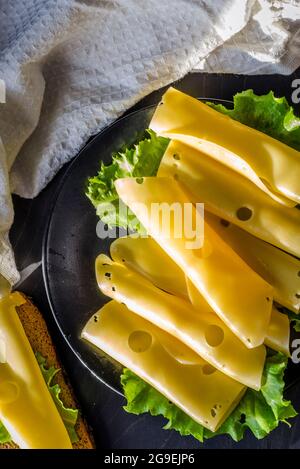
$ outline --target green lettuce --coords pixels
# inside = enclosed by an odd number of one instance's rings
[[[300,118],[295,115],[292,107],[288,103],[285,97],[276,98],[271,90],[267,95],[258,96],[251,89],[238,93],[234,97],[234,105],[233,109],[229,109],[220,104],[207,103],[216,110],[248,126],[267,134],[276,139],[300,151]]]
[[[122,384],[127,401],[126,410],[137,415],[148,411],[153,415],[163,415],[168,421],[164,428],[177,430],[182,435],[192,435],[200,441],[218,434],[228,434],[236,441],[241,440],[247,427],[258,438],[262,438],[269,434],[281,422],[285,422],[289,418],[295,416],[296,412],[289,401],[283,398],[284,381],[283,376],[287,363],[287,359],[282,353],[268,357],[265,367],[263,388],[258,392],[248,389],[237,407],[215,434],[195,422],[159,393],[129,370],[125,369],[121,378]],[[131,176],[139,177],[156,175],[162,157],[168,144],[169,140],[158,136],[151,130],[146,130],[149,137],[113,156],[112,164],[106,166],[102,162],[98,174],[88,179],[86,194],[95,207],[101,220],[110,227],[115,225],[131,230],[139,230],[140,226],[133,213],[119,208],[119,200],[114,185],[115,179]],[[235,95],[233,109],[228,109],[220,104],[206,103],[216,110],[242,123],[267,134],[300,151],[300,120],[288,104],[285,98],[276,98],[272,92],[261,96],[254,94],[253,90],[247,90]],[[300,331],[300,320],[289,315],[294,324],[295,329]]]
[[[61,389],[58,384],[52,384],[54,378],[56,374],[60,372],[60,369],[58,369],[53,366],[47,368],[46,360],[40,353],[36,353],[36,358],[38,362],[43,375],[45,381],[59,413],[68,432],[71,442],[74,443],[78,441],[78,436],[76,432],[75,427],[78,417],[79,412],[78,409],[66,408],[63,403],[60,397]]]
[[[38,362],[45,381],[51,395],[60,414],[66,428],[68,432],[71,442],[74,443],[78,441],[78,437],[76,432],[75,427],[78,417],[78,410],[65,407],[60,397],[61,390],[59,384],[51,384],[55,376],[60,370],[55,368],[54,366],[47,368],[46,364],[46,360],[40,353],[36,353],[36,358]],[[12,441],[11,437],[9,433],[0,421],[0,444],[8,443]]]
[[[300,332],[300,318],[297,318],[292,320],[293,324],[293,327],[296,332]]]
[[[116,226],[134,231],[139,231],[140,225],[133,213],[120,202],[114,186],[115,179],[133,176],[138,177],[155,176],[169,140],[165,138],[157,136],[153,130],[147,129],[145,138],[136,144],[113,155],[111,164],[107,165],[101,162],[99,172],[94,176],[89,178],[87,182],[86,194],[94,206],[100,219],[110,228]],[[206,103],[217,111],[229,116],[233,119],[267,134],[300,151],[300,120],[295,114],[285,98],[276,98],[272,91],[265,95],[258,96],[250,89],[234,95],[234,107],[229,109],[220,104]]]
[[[293,312],[287,308],[283,307],[279,307],[280,311],[288,315],[288,316],[293,327],[296,332],[300,332],[300,314],[297,314]]]
[[[132,230],[138,230],[140,225],[134,214],[120,202],[114,184],[115,180],[126,177],[155,176],[158,170],[159,164],[168,144],[169,140],[165,138],[157,136],[152,130],[146,130],[146,138],[131,147],[117,153],[112,156],[112,163],[108,166],[101,162],[100,169],[97,175],[88,179],[86,194],[96,209],[98,217],[110,228],[114,226]]]
[[[139,414],[148,412],[152,415],[161,415],[168,420],[163,429],[176,430],[182,435],[191,435],[201,442],[216,435],[226,434],[231,436],[236,441],[241,441],[247,428],[259,439],[265,437],[282,422],[287,423],[287,419],[294,417],[297,413],[289,401],[284,399],[283,395],[284,385],[284,373],[288,359],[281,352],[267,357],[263,375],[263,384],[259,392],[248,388],[245,394],[236,408],[221,426],[218,431],[213,433],[194,421],[175,405],[144,381],[128,369],[124,369],[121,379],[122,386],[127,403],[124,408],[128,413]]]
[[[3,425],[0,420],[0,444],[3,444],[11,442],[11,438],[9,433],[6,429],[4,425]]]

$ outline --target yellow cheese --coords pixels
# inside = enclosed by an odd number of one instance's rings
[[[215,431],[233,410],[241,398],[246,388],[215,369],[203,361],[196,365],[187,365],[181,364],[168,353],[161,343],[166,336],[168,341],[172,340],[147,321],[129,311],[126,307],[115,302],[109,302],[87,323],[82,333],[82,337],[131,370],[156,389],[193,419],[210,430]],[[184,352],[184,347],[173,339],[176,348],[181,348]]]
[[[117,263],[101,266],[97,263],[96,277],[100,290],[105,294],[118,302],[126,305],[129,309],[172,335],[185,344],[216,368],[245,385],[256,389],[260,389],[265,357],[265,347],[261,346],[251,349],[247,348],[218,317],[215,313],[208,310],[198,312],[187,301],[169,294],[161,290],[139,274]]]
[[[194,307],[202,311],[210,311],[210,307],[198,290],[175,263],[159,246],[151,237],[139,237],[132,235],[119,238],[113,242],[110,249],[113,260],[125,265],[141,274],[159,288],[177,296],[177,287],[181,296],[189,299]],[[232,225],[228,226],[218,218],[206,212],[206,221],[221,235],[227,230],[223,239],[234,247],[238,246],[237,252],[264,278],[277,287],[275,291],[275,299],[286,306],[290,306],[287,300],[289,295],[284,295],[294,283],[299,282],[298,273],[300,269],[299,261],[278,249],[252,236]],[[289,338],[290,330],[288,317],[273,308],[265,342],[272,349],[289,354]],[[111,259],[103,255],[99,255],[96,262],[99,266],[104,263],[111,264]],[[196,363],[190,358],[184,358],[184,363]],[[299,302],[294,293],[290,296]],[[280,297],[285,297],[285,301],[280,301]]]
[[[300,260],[265,242],[249,234],[245,231],[236,226],[225,221],[207,212],[205,212],[205,219],[210,225],[223,239],[227,243],[244,259],[246,263],[271,285],[274,287],[274,298],[276,302],[298,313],[300,309]]]
[[[235,173],[240,175],[244,178],[245,177],[274,200],[286,206],[291,207],[295,207],[295,202],[287,198],[280,194],[272,192],[261,180],[252,169],[252,168],[243,161],[238,161],[235,156],[228,150],[214,143],[194,137],[181,134],[170,134],[169,137],[184,144],[201,153],[201,156],[211,160],[212,157],[217,162],[223,164],[230,169],[232,169]]]
[[[15,306],[22,304],[24,300],[17,292],[0,300],[0,336],[5,347],[5,362],[0,362],[0,419],[10,434],[14,442],[22,449],[73,449],[66,429],[50,394],[27,338],[15,309]]]
[[[290,322],[287,315],[280,313],[274,306],[271,313],[270,322],[268,326],[267,334],[265,340],[265,344],[274,350],[282,352],[289,356],[290,325]],[[193,307],[201,312],[208,310],[208,306],[203,297],[188,278],[186,278],[188,295]]]
[[[190,192],[190,197],[193,203],[204,202],[206,210],[239,226],[253,235],[278,247],[300,258],[300,211],[296,208],[286,207],[276,202],[254,186],[251,182],[237,174],[233,171],[196,150],[180,142],[172,141],[169,145],[162,160],[158,173],[160,177],[172,176],[185,185],[186,189]]]
[[[289,344],[290,340],[290,322],[288,316],[285,314],[281,313],[274,307],[272,311],[271,318],[266,339],[265,344],[274,350],[282,352],[288,356],[290,356]]]
[[[174,220],[170,223],[166,223],[160,218],[151,216],[151,205],[163,202],[169,206],[173,204],[190,205],[190,200],[181,187],[173,178],[162,178],[156,177],[139,179],[132,178],[118,179],[115,184],[118,194],[125,204],[134,212],[148,232],[187,275],[217,314],[226,324],[244,343],[248,347],[256,347],[264,342],[270,318],[273,294],[273,289],[262,279],[206,224],[205,231],[204,249],[187,246],[187,241],[184,231],[180,237],[175,235]],[[194,224],[197,210],[193,207],[191,214]]]
[[[194,307],[202,311],[211,311],[210,307],[194,285],[184,274],[171,258],[167,255],[151,237],[139,237],[132,235],[119,238],[112,243],[110,250],[113,260],[128,267],[141,274],[159,288],[169,293],[189,299]],[[254,269],[256,262],[260,268],[255,270],[267,280],[277,280],[278,292],[276,299],[278,302],[280,293],[284,294],[292,281],[292,276],[285,273],[290,273],[289,262],[291,260],[291,267],[299,261],[274,247],[255,238],[236,227],[231,225],[236,234],[241,234],[241,246],[245,259],[254,257],[254,266],[250,264]],[[287,317],[273,308],[265,342],[271,348],[289,355],[289,321]],[[206,213],[206,219],[218,233],[220,224],[220,234],[222,234],[222,229],[227,230],[217,217]],[[103,263],[112,264],[111,259],[101,254],[96,261],[98,268]],[[293,276],[299,281],[297,274],[300,269],[299,264]],[[196,363],[191,359],[184,358],[184,363]],[[265,271],[264,265],[271,270],[270,275]],[[280,257],[276,264],[276,256]],[[246,239],[250,238],[249,244]]]
[[[299,152],[265,134],[240,123],[220,113],[203,103],[173,88],[169,88],[162,98],[162,104],[158,106],[150,124],[151,128],[159,134],[171,138],[182,139],[187,142],[186,137],[193,137],[197,139],[207,154],[243,175],[268,193],[278,197],[283,203],[289,198],[295,205],[300,203],[300,192],[299,183],[300,177]],[[214,149],[210,143],[220,147]]]
[[[110,250],[112,259],[117,262],[121,263],[141,274],[158,287],[177,296],[187,297],[187,295],[185,279],[180,268],[174,262],[160,247],[151,237],[139,237],[132,235],[116,239],[111,245]]]
[[[0,275],[0,299],[5,297],[7,294],[8,296],[11,290],[11,286],[7,279],[1,274]]]

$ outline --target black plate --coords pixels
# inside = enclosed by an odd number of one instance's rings
[[[96,256],[101,252],[109,254],[110,239],[100,240],[96,234],[96,225],[98,221],[95,210],[84,193],[87,178],[97,173],[101,159],[105,164],[110,163],[112,154],[124,146],[131,144],[141,138],[152,117],[155,107],[151,106],[132,113],[120,119],[100,133],[89,142],[77,156],[69,166],[58,189],[50,215],[49,222],[44,239],[43,260],[43,269],[44,279],[51,310],[60,329],[67,342],[78,358],[94,375],[115,391],[120,393],[119,375],[121,367],[80,339],[80,334],[83,327],[92,314],[105,304],[109,299],[100,292],[96,283],[94,271],[94,264]],[[287,375],[287,385],[293,384],[299,375],[295,366],[291,366]],[[231,104],[221,100],[209,99],[220,103]]]

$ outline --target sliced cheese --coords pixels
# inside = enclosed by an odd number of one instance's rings
[[[131,269],[142,274],[146,278],[159,288],[177,296],[177,287],[181,297],[189,299],[193,306],[201,311],[211,311],[210,307],[193,283],[189,280],[171,258],[167,256],[157,243],[151,237],[138,237],[133,235],[119,238],[113,242],[110,249],[113,260],[122,264],[123,263]],[[246,262],[248,256],[257,260],[259,268],[261,262],[261,269],[254,269],[267,280],[273,279],[272,274],[287,287],[292,280],[291,276],[285,276],[286,267],[288,267],[288,263],[284,263],[286,257],[298,264],[299,261],[274,247],[255,238],[236,227],[233,226],[234,231],[245,235],[246,239],[242,238],[242,247]],[[289,355],[289,338],[290,330],[288,317],[273,308],[265,342],[271,348]],[[206,219],[218,233],[220,224],[220,235],[227,225],[222,224],[218,218],[210,214],[206,214]],[[111,264],[111,259],[106,256],[99,255],[96,262]],[[195,363],[192,357],[183,357],[183,363]],[[264,272],[264,262],[271,270],[270,277]],[[273,264],[278,254],[279,258],[276,268]],[[294,275],[299,283],[297,274],[300,269],[300,265]],[[279,292],[284,293],[285,288],[279,288]],[[180,351],[173,354],[180,358]],[[247,237],[251,238],[249,243],[247,244]],[[280,260],[284,262],[280,269]],[[274,297],[279,301],[279,295]],[[254,253],[250,248],[253,247]]]
[[[185,185],[185,188],[189,191],[192,202],[197,203],[205,203],[205,209],[239,226],[253,235],[278,247],[300,258],[300,211],[296,208],[286,207],[274,201],[263,192],[257,189],[251,182],[237,174],[225,166],[207,157],[198,151],[180,142],[172,141],[169,145],[162,160],[158,173],[160,177],[172,176]]]
[[[246,263],[271,285],[274,287],[274,298],[276,302],[298,313],[300,309],[300,260],[265,242],[251,235],[238,227],[207,212],[205,212],[205,219],[210,225],[223,239],[227,243],[244,259]]]
[[[16,311],[15,307],[25,302],[19,293],[14,293],[0,300],[0,335],[5,344],[5,363],[0,363],[0,420],[4,425],[15,443],[22,449],[73,449],[66,429],[48,389],[36,359],[24,331]]]
[[[11,288],[11,286],[7,279],[1,274],[0,275],[0,299],[5,297],[5,296],[9,295]]]
[[[290,327],[290,323],[287,315],[280,313],[274,306],[271,315],[270,322],[268,326],[267,335],[265,339],[265,344],[274,350],[282,352],[289,356]],[[187,289],[191,303],[195,309],[199,310],[200,314],[201,313],[208,310],[208,306],[203,297],[192,283],[187,277],[186,279],[187,285]]]
[[[203,103],[171,87],[167,90],[162,99],[162,104],[157,107],[149,127],[159,134],[171,138],[175,138],[187,142],[187,137],[193,137],[199,140],[198,146],[203,146],[204,151],[213,158],[226,165],[243,175],[266,192],[284,203],[289,198],[295,205],[300,203],[300,190],[299,185],[300,175],[299,154],[296,150],[269,136],[252,128],[242,124],[215,110]]]
[[[274,200],[289,207],[294,207],[296,203],[280,194],[272,192],[262,181],[252,169],[252,168],[243,161],[238,161],[235,155],[225,148],[219,146],[214,143],[194,137],[181,134],[170,134],[169,137],[186,145],[200,152],[202,156],[211,159],[211,158],[231,169],[237,174],[239,174],[243,177],[245,177],[261,190]]]
[[[187,295],[185,279],[180,268],[174,262],[151,237],[138,237],[133,235],[119,238],[114,241],[110,247],[111,258],[115,261],[121,263],[141,274],[158,287],[177,296],[187,297]]]
[[[139,274],[117,263],[111,265],[97,266],[96,276],[100,290],[105,294],[118,302],[126,305],[130,310],[146,319],[175,337],[193,350],[212,365],[224,373],[249,387],[260,389],[265,357],[265,347],[261,346],[251,349],[247,348],[218,317],[215,313],[207,310],[200,313],[194,309],[191,304],[184,300],[161,290]]]
[[[132,178],[118,179],[115,184],[119,196],[130,208],[141,222],[148,232],[186,274],[199,290],[211,307],[233,332],[249,347],[256,347],[264,342],[270,318],[273,294],[273,289],[260,277],[206,224],[204,231],[205,238],[203,248],[194,248],[190,246],[183,230],[181,236],[177,236],[175,232],[175,221],[166,224],[160,217],[151,217],[151,210],[152,204],[164,203],[170,206],[175,203],[190,206],[190,200],[180,185],[172,178],[164,178],[154,177],[139,179]],[[196,209],[192,206],[191,215],[195,225]]]
[[[232,380],[203,361],[196,365],[187,365],[181,364],[168,353],[162,344],[165,336],[169,342],[174,340],[147,321],[129,311],[126,307],[115,302],[108,302],[97,314],[98,322],[94,320],[94,315],[86,325],[82,333],[82,337],[131,370],[157,390],[194,420],[212,431],[216,430],[233,410],[241,398],[246,388],[236,381]],[[174,348],[185,348],[179,343]]]
[[[285,314],[281,313],[274,307],[272,311],[271,318],[266,339],[265,344],[274,350],[282,352],[288,356],[290,356],[289,344],[290,342],[290,322],[288,316]]]

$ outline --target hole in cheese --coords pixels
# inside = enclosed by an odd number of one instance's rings
[[[111,273],[110,272],[106,272],[105,275],[106,278],[111,279]]]
[[[9,403],[14,401],[18,398],[19,392],[19,388],[17,384],[13,382],[8,381],[4,381],[0,383],[0,402],[5,403]]]
[[[145,352],[147,350],[151,347],[152,341],[152,337],[148,332],[144,331],[135,331],[130,334],[130,335],[128,339],[128,344],[131,350],[137,353]]]
[[[175,153],[174,155],[173,153],[173,158],[176,160],[180,160],[180,158],[179,154]]]
[[[98,321],[98,316],[96,315],[94,315],[94,322],[97,323]]]
[[[216,411],[213,407],[211,410],[211,415],[213,418],[216,417]]]
[[[208,364],[205,364],[202,369],[203,374],[205,375],[209,375],[213,374],[216,370],[217,369],[212,366]]]
[[[250,208],[246,207],[241,207],[237,210],[236,214],[238,219],[242,221],[246,221],[249,220],[252,216],[252,211]]]
[[[297,275],[298,275],[299,278],[300,276],[300,272],[299,270]]]
[[[136,182],[139,184],[141,184],[145,181],[144,180],[141,176],[141,178],[136,178]]]
[[[216,347],[220,345],[223,342],[224,338],[224,333],[222,329],[218,326],[214,325],[209,325],[211,326],[208,326],[205,332],[205,338],[208,345],[212,347]]]
[[[298,293],[296,293],[295,296],[298,300],[300,298],[300,294]]]
[[[228,220],[221,219],[220,222],[221,225],[225,227],[229,227],[230,226],[230,222],[226,221]]]

